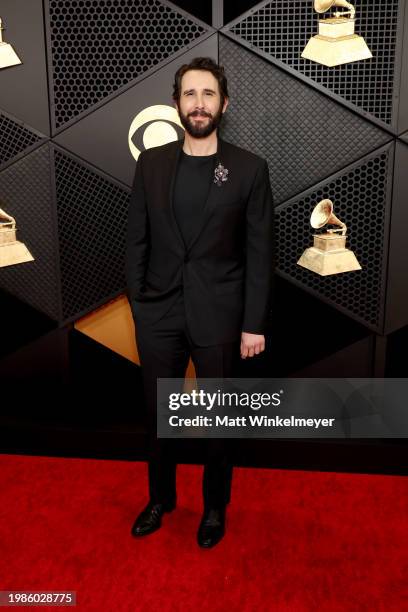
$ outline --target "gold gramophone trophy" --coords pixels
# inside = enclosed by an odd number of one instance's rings
[[[2,19],[0,16],[0,69],[20,64],[22,63],[20,59],[14,50],[11,44],[4,42],[2,38],[2,31],[5,29],[2,24]]]
[[[0,208],[0,267],[3,267],[34,260],[31,254],[23,243],[16,240],[16,220]],[[6,218],[6,222],[2,220]]]
[[[314,239],[314,246],[306,249],[298,261],[297,264],[323,276],[362,269],[353,252],[345,247],[346,239],[346,225],[337,218],[333,212],[333,205],[332,201],[328,199],[324,199],[315,206],[310,219],[311,226],[316,229],[321,228],[327,224],[336,225],[340,227],[336,229],[329,229],[324,233],[313,235]]]
[[[307,44],[301,56],[305,58],[324,65],[330,67],[361,60],[372,58],[372,55],[364,39],[355,33],[355,9],[353,5],[345,0],[314,0],[314,7],[317,13],[324,13],[333,7],[341,7],[347,9],[346,11],[335,11],[333,17],[323,19],[319,19],[319,33],[311,38]]]

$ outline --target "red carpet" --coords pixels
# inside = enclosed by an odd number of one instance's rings
[[[0,590],[76,590],[78,610],[89,612],[150,611],[158,609],[165,611],[288,611],[400,611],[408,609],[408,480],[401,477],[235,468],[231,503],[228,509],[226,536],[214,549],[201,550],[196,543],[196,532],[201,515],[201,466],[178,466],[178,509],[164,516],[163,526],[159,531],[142,539],[131,538],[130,529],[137,514],[146,503],[147,471],[145,463],[0,455]],[[37,610],[55,610],[55,606],[31,608]]]

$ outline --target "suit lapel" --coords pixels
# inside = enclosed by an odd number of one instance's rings
[[[168,156],[169,161],[167,182],[168,188],[168,205],[171,225],[179,243],[182,246],[183,250],[190,251],[200,235],[209,219],[216,203],[220,188],[214,181],[214,176],[211,177],[211,184],[207,198],[199,220],[197,222],[197,228],[188,245],[185,244],[184,240],[179,228],[174,211],[174,190],[177,168],[184,142],[184,138],[175,142],[174,145],[170,150]],[[224,142],[219,136],[217,139],[217,153],[215,167],[220,163],[223,164],[223,159],[225,152]]]
[[[173,205],[174,201],[174,190],[177,168],[182,148],[184,143],[184,139],[180,140],[177,140],[171,148],[168,155],[168,174],[166,178],[167,198],[168,209],[170,214],[170,222],[177,239],[184,250],[187,249],[177,223]]]

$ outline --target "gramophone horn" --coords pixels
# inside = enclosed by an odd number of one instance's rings
[[[315,0],[314,3],[314,9],[319,13],[323,13],[327,11],[335,4],[335,0]]]
[[[355,9],[353,5],[345,0],[314,0],[314,7],[317,13],[323,13],[329,10],[332,6],[336,6],[346,8],[351,10],[353,17],[355,13]]]
[[[327,224],[336,225],[346,230],[346,225],[337,218],[333,211],[333,202],[329,199],[324,199],[316,205],[312,213],[310,221],[311,224],[314,229],[318,229],[322,227]]]
[[[324,199],[315,206],[311,215],[310,222],[313,228],[317,229],[322,227],[327,224],[329,219],[333,213],[333,202],[329,199]]]

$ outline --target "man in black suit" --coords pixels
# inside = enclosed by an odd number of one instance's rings
[[[151,533],[160,527],[163,513],[173,510],[176,504],[176,463],[170,451],[175,440],[156,438],[156,381],[158,377],[183,378],[191,355],[197,377],[222,378],[233,377],[240,357],[244,359],[259,354],[265,347],[264,333],[271,305],[274,262],[273,202],[267,162],[257,155],[217,137],[217,129],[229,102],[225,72],[210,58],[195,58],[191,63],[181,66],[175,76],[173,98],[185,131],[185,138],[143,151],[138,158],[130,201],[126,245],[126,273],[128,296],[135,323],[149,423],[150,442],[149,459],[149,502],[131,527],[134,537]],[[196,535],[200,547],[214,546],[225,534],[225,508],[230,499],[232,468],[223,439],[209,439],[203,477],[204,512]]]

